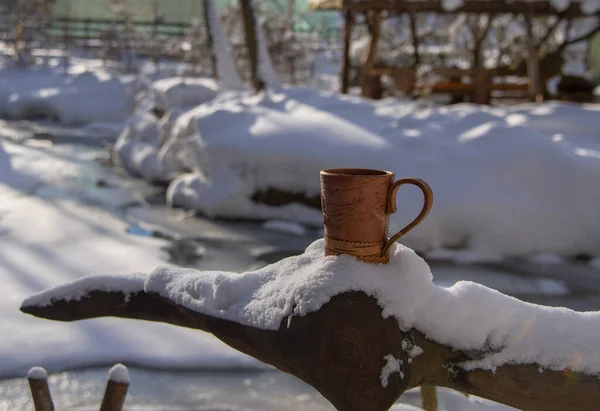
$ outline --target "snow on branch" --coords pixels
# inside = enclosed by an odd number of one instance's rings
[[[286,259],[257,271],[240,274],[212,271],[204,272],[170,268],[156,269],[143,284],[144,289],[124,301],[120,292],[108,292],[118,286],[113,277],[101,278],[90,287],[90,280],[76,282],[59,293],[55,290],[24,302],[21,311],[45,318],[70,321],[103,316],[110,316],[158,321],[210,332],[232,347],[299,377],[319,390],[336,408],[353,411],[363,410],[367,402],[374,411],[388,409],[402,392],[424,384],[442,386],[477,395],[521,409],[541,409],[552,411],[568,409],[593,410],[600,401],[600,355],[596,347],[600,341],[600,314],[545,307],[525,303],[474,283],[460,282],[449,288],[434,285],[428,265],[410,249],[399,245],[394,248],[390,265],[373,265],[360,262],[349,256],[323,256],[323,242],[319,240],[308,247],[304,254]],[[49,306],[39,307],[40,302],[51,301]],[[141,283],[141,276],[135,282],[137,291]]]

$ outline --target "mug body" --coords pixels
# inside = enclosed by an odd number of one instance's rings
[[[360,259],[376,262],[386,262],[377,260],[386,257],[381,257],[383,249],[387,240],[389,217],[387,208],[389,191],[395,177],[394,173],[382,170],[348,168],[344,169],[329,169],[321,171],[320,177],[321,187],[321,198],[324,221],[325,253],[331,255],[350,254]]]

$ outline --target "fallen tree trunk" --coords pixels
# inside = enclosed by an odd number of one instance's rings
[[[524,410],[596,410],[600,401],[600,381],[596,376],[579,374],[575,380],[570,372],[543,370],[536,364],[504,365],[494,370],[465,370],[461,365],[466,361],[479,359],[490,353],[483,351],[465,352],[434,342],[415,329],[403,331],[393,317],[383,318],[381,308],[374,299],[361,292],[353,291],[337,295],[315,312],[282,319],[278,330],[264,330],[213,317],[190,310],[156,294],[144,292],[140,281],[140,290],[132,293],[92,291],[78,300],[52,299],[44,307],[26,303],[20,308],[23,312],[44,318],[62,321],[73,321],[108,316],[161,322],[210,332],[230,346],[295,376],[313,386],[339,410],[352,411],[380,411],[389,409],[404,391],[424,385],[447,387],[509,405]],[[386,363],[391,360],[399,366],[386,373]],[[420,347],[421,354],[415,355],[414,347]]]

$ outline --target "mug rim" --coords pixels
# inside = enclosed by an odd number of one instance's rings
[[[359,177],[385,177],[394,176],[394,173],[390,171],[377,169],[359,168],[333,168],[321,170],[320,174],[323,176],[336,176]]]

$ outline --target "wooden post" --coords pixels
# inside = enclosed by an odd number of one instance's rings
[[[45,369],[40,367],[32,367],[28,373],[28,380],[34,405],[36,411],[54,411],[54,406],[49,389],[47,379],[47,373]]]
[[[491,98],[491,80],[490,71],[484,67],[480,66],[472,70],[473,88],[472,95],[474,103],[479,104],[485,105],[490,104]]]
[[[343,56],[341,76],[341,94],[347,94],[349,90],[349,83],[350,61],[350,51],[352,36],[352,30],[354,22],[354,18],[351,11],[344,11],[344,33]]]
[[[260,91],[264,89],[264,83],[260,77],[258,71],[258,49],[256,27],[256,21],[252,4],[252,0],[240,0],[246,40],[246,44],[250,66],[250,79],[253,87],[256,91]]]
[[[372,74],[372,71],[374,67],[379,39],[381,20],[381,12],[378,11],[373,12],[370,24],[371,37],[368,49],[363,61],[362,72],[362,96],[370,98],[378,98],[380,91],[380,77]]]
[[[116,364],[109,372],[109,380],[107,384],[100,410],[101,411],[122,411],[126,397],[129,385],[129,376],[127,368],[121,364]]]
[[[435,386],[427,385],[423,385],[421,388],[422,406],[423,410],[428,411],[437,411],[438,407],[438,403],[437,394]]]
[[[207,36],[207,45],[209,49],[210,54],[210,58],[211,70],[214,78],[218,79],[218,73],[215,54],[214,51],[214,43],[212,33],[211,21],[210,17],[209,9],[211,6],[209,0],[203,0],[203,13],[204,17]]]
[[[536,101],[541,102],[543,99],[543,95],[541,91],[539,67],[539,61],[537,55],[537,51],[534,42],[532,23],[533,16],[530,14],[525,15],[525,19],[527,34],[527,52],[528,56],[527,61],[527,71],[529,82],[529,92],[531,101]]]

